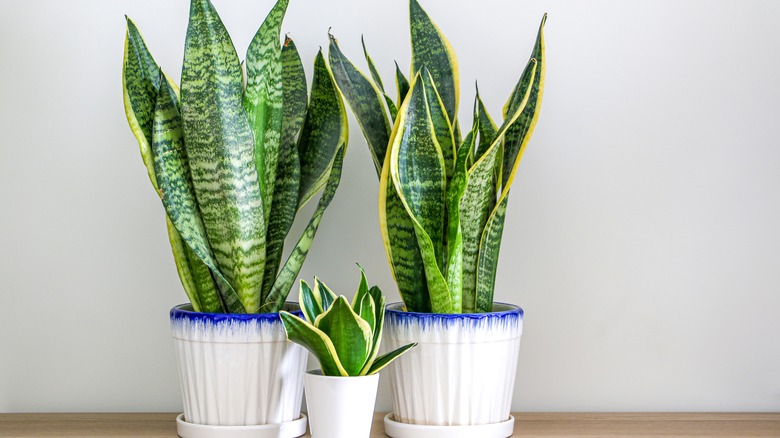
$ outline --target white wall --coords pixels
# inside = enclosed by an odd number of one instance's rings
[[[423,1],[453,43],[461,63],[464,115],[469,109],[475,77],[491,114],[496,116],[527,58],[541,14],[549,11],[547,88],[540,121],[519,173],[510,203],[497,283],[497,299],[520,303],[527,313],[513,409],[535,411],[779,411],[780,407],[780,142],[780,3],[771,1],[507,1]],[[185,300],[170,256],[160,203],[153,194],[122,109],[120,79],[125,13],[138,23],[159,63],[174,77],[179,78],[188,1],[0,1],[0,411],[177,411],[181,409],[167,314],[170,307]],[[357,282],[356,260],[390,296],[397,298],[379,238],[376,208],[377,183],[361,132],[353,121],[343,183],[325,219],[301,277],[317,276],[350,295]],[[405,1],[293,0],[285,24],[309,65],[319,44],[327,47],[326,31],[331,25],[347,54],[359,61],[361,31],[389,83],[394,59],[406,68],[409,56]],[[241,54],[270,6],[272,0],[216,0]],[[390,410],[388,389],[383,386],[377,409]]]

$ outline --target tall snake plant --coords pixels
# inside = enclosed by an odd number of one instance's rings
[[[310,98],[301,61],[294,42],[288,38],[280,45],[280,28],[289,0],[278,0],[249,45],[245,60],[246,78],[232,41],[210,0],[191,0],[180,90],[155,62],[135,24],[128,18],[122,81],[127,120],[138,141],[148,175],[165,208],[168,233],[178,274],[194,309],[205,312],[254,313],[278,311],[285,300],[309,250],[322,217],[339,184],[348,135],[346,116],[341,96],[321,51],[316,57]],[[322,189],[323,193],[312,217],[284,264],[281,263],[284,243],[297,212]]]
[[[374,63],[363,44],[371,78],[361,72],[341,51],[335,38],[330,36],[329,62],[337,84],[356,117],[368,144],[380,182],[379,205],[380,225],[388,260],[406,309],[415,312],[458,313],[489,312],[492,308],[496,270],[510,187],[539,115],[544,84],[545,56],[543,33],[546,15],[542,20],[531,56],[503,109],[503,122],[498,127],[486,110],[477,91],[473,109],[473,125],[462,140],[457,112],[459,101],[459,73],[454,51],[443,34],[416,0],[410,0],[410,20],[412,55],[411,82],[402,74],[396,62],[396,81],[398,96],[395,102],[386,92]]]

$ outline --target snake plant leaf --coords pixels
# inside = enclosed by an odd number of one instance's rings
[[[507,196],[503,196],[489,218],[482,234],[479,251],[477,268],[476,291],[476,312],[489,312],[492,310],[496,273],[501,242],[508,199],[508,192]]]
[[[425,273],[432,309],[435,313],[451,313],[452,304],[446,282],[442,274],[443,262],[443,241],[445,226],[446,192],[446,170],[443,156],[435,136],[425,95],[425,88],[419,72],[412,83],[410,93],[399,112],[397,123],[398,128],[391,140],[390,175],[399,197],[414,225],[414,229]]]
[[[346,143],[339,147],[325,188],[314,212],[308,224],[278,275],[270,292],[263,306],[269,312],[279,311],[292,285],[300,270],[310,248],[323,215],[334,196],[340,182],[344,157],[346,149]]]
[[[397,106],[400,107],[409,91],[409,82],[400,69],[396,61],[395,64],[395,71],[396,85],[398,92],[398,97]]]
[[[302,279],[300,283],[299,302],[305,317],[308,322],[313,324],[318,316],[323,313],[323,309],[318,299],[313,292],[310,286]]]
[[[390,122],[394,121],[397,115],[397,106],[392,99],[386,92],[380,76],[376,67],[372,59],[368,53],[363,36],[361,36],[361,42],[363,49],[365,58],[368,64],[371,75],[375,85],[376,85],[381,92],[386,104],[387,108],[390,113]],[[379,163],[380,165],[385,161],[380,159]],[[392,130],[388,129],[388,134]]]
[[[182,240],[180,235],[166,214],[166,224],[169,240],[174,257],[175,266],[181,282],[186,294],[189,299],[194,311],[198,312],[203,311],[200,302],[200,294],[193,274],[190,269],[188,257],[186,255],[187,247]],[[197,257],[193,255],[193,258],[197,259]]]
[[[301,177],[298,201],[299,209],[309,201],[326,183],[332,165],[340,147],[347,144],[348,138],[348,129],[346,115],[341,96],[330,70],[320,50],[315,58],[313,78],[310,101],[301,132],[298,146],[301,163]]]
[[[327,285],[315,277],[315,283],[314,294],[318,299],[324,311],[328,310],[332,304],[338,297]]]
[[[127,17],[127,32],[122,73],[122,82],[124,106],[129,125],[138,142],[142,158],[152,185],[159,196],[159,190],[155,173],[151,148],[154,117],[160,81],[159,67],[154,60],[135,24]],[[222,308],[218,298],[215,303],[220,307],[208,307],[214,303],[205,296],[212,292],[211,298],[217,298],[213,283],[208,268],[195,256],[191,252],[166,214],[167,229],[177,271],[186,294],[196,311],[217,311]],[[176,91],[176,86],[166,77],[169,84]],[[204,270],[208,275],[207,279],[203,277]],[[204,299],[199,298],[204,294]]]
[[[378,71],[371,57],[370,56],[366,47],[365,40],[363,35],[361,35],[361,43],[366,61],[369,67],[369,70],[373,80],[377,87],[384,93],[384,86]]]
[[[430,312],[431,310],[424,270],[420,269],[423,263],[420,251],[417,245],[414,225],[397,193],[390,177],[389,166],[390,154],[386,154],[386,159],[380,179],[379,199],[378,203],[381,234],[392,274],[398,287],[399,292],[408,311],[421,312]]]
[[[300,180],[300,164],[296,140],[296,136],[300,129],[305,116],[308,97],[305,72],[295,44],[290,38],[286,38],[282,50],[283,112],[282,127],[276,180],[266,236],[267,241],[266,258],[262,301],[265,302],[276,279],[283,254],[284,242],[294,221],[298,204],[297,200]]]
[[[276,179],[282,125],[283,107],[282,74],[280,36],[281,25],[289,0],[278,0],[267,16],[250,43],[246,56],[246,85],[243,103],[254,134],[254,158],[264,203],[265,218],[267,223],[271,207]]]
[[[539,116],[544,87],[546,67],[546,61],[544,39],[544,27],[547,17],[545,13],[540,24],[536,42],[532,52],[531,58],[536,60],[538,65],[535,76],[530,75],[529,68],[530,64],[525,69],[504,109],[505,115],[514,113],[522,100],[521,98],[531,80],[531,94],[518,120],[505,135],[505,146],[502,175],[503,179],[503,187],[502,192],[508,192],[523,153],[531,137]]]
[[[252,130],[242,106],[243,85],[240,64],[231,40],[216,11],[208,0],[192,0],[184,56],[181,91],[181,108],[186,147],[195,191],[206,231],[220,271],[236,291],[246,312],[257,312],[259,308],[265,257],[265,224],[262,195],[254,162],[254,146]]]
[[[375,309],[375,303],[370,293],[366,277],[362,267],[359,266],[361,273],[361,279],[352,303],[353,310],[365,321],[369,324],[372,332],[374,331],[376,323],[375,318],[376,314]]]
[[[330,376],[349,376],[340,361],[333,343],[323,331],[313,326],[308,324],[303,320],[285,311],[279,311],[280,315],[289,339],[303,346],[311,352],[319,361],[323,374]]]
[[[152,140],[152,152],[156,178],[158,182],[162,201],[168,217],[192,253],[210,269],[214,275],[226,281],[219,269],[212,253],[198,208],[192,183],[182,128],[182,121],[178,106],[178,100],[172,87],[165,80],[161,80],[160,92],[158,96],[155,113]],[[190,268],[197,268],[192,273],[197,285],[213,293],[215,289],[211,274],[193,265],[193,257],[188,257]],[[230,308],[239,311],[243,308],[235,291],[227,287],[221,300]],[[213,309],[217,308],[215,296],[198,298],[202,305],[205,300],[206,307]]]
[[[466,189],[460,203],[460,211],[463,239],[463,311],[468,313],[475,312],[477,303],[476,286],[477,266],[480,242],[485,225],[491,213],[491,206],[495,201],[495,191],[491,189],[494,185],[494,174],[497,164],[500,163],[502,149],[501,141],[504,135],[518,119],[530,95],[531,88],[529,83],[523,96],[516,109],[503,123],[497,132],[493,143],[469,171]],[[532,58],[529,62],[529,73],[532,80],[536,72],[536,60]]]
[[[314,325],[329,337],[335,347],[339,360],[347,374],[351,376],[359,375],[365,363],[371,348],[372,337],[371,326],[354,312],[344,295],[338,297],[328,309],[316,319]]]
[[[417,343],[413,343],[400,347],[377,358],[372,364],[366,375],[372,375],[377,373],[387,366],[395,359],[404,353],[417,345]]]
[[[350,62],[339,48],[337,40],[333,35],[329,35],[330,40],[329,51],[329,61],[331,70],[339,89],[352,110],[365,137],[378,175],[381,173],[381,169],[390,135],[391,127],[384,109],[382,91],[378,88],[358,69]]]
[[[532,60],[536,60],[537,66],[532,73],[528,72],[530,64],[527,66],[505,108],[507,113],[520,112],[517,121],[506,131],[505,138],[504,162],[502,172],[503,187],[497,205],[492,212],[481,237],[478,259],[476,284],[477,294],[477,311],[486,312],[491,310],[497,266],[509,192],[521,159],[538,119],[544,87],[545,63],[543,30],[546,20],[546,13],[540,25],[536,42],[532,54]]]
[[[453,135],[453,129],[445,110],[444,105],[434,83],[433,79],[427,67],[423,66],[421,72],[421,77],[425,90],[426,101],[437,141],[443,157],[448,182],[452,175],[455,163],[456,149],[455,141]]]
[[[142,158],[153,186],[157,190],[157,185],[151,152],[152,130],[156,101],[160,86],[159,66],[155,62],[134,22],[126,16],[127,26],[122,78],[124,106],[129,125],[138,142]]]
[[[479,121],[475,116],[474,126],[458,149],[454,172],[447,189],[447,244],[447,267],[446,278],[450,293],[453,309],[462,309],[463,305],[462,291],[463,287],[463,238],[459,207],[462,198],[468,181],[468,164],[474,150],[476,134],[479,128]]]
[[[455,123],[459,100],[459,77],[458,66],[455,54],[449,42],[438,27],[421,7],[417,0],[410,0],[410,20],[412,55],[412,71],[415,75],[423,66],[427,67],[433,78],[436,88],[440,95],[450,121]]]
[[[483,156],[495,139],[497,130],[497,126],[487,111],[477,89],[477,96],[476,98],[478,106],[479,128],[479,143],[476,150],[475,159],[477,160]]]
[[[374,318],[375,322],[371,347],[368,357],[364,366],[359,375],[366,375],[369,371],[378,353],[382,337],[385,308],[385,299],[380,289],[376,286],[372,286],[369,290],[369,294],[374,304],[375,316]]]

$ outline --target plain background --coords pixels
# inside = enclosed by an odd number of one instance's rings
[[[547,28],[548,71],[542,114],[512,191],[500,260],[496,299],[523,305],[527,317],[512,409],[526,411],[780,411],[780,1],[449,1],[427,0],[422,3],[450,39],[461,61],[462,120],[469,120],[475,78],[488,108],[495,119],[528,58],[542,12],[550,13]],[[181,411],[178,381],[168,323],[168,309],[186,299],[175,272],[165,232],[163,210],[152,190],[124,115],[120,82],[126,13],[137,22],[158,62],[178,81],[187,21],[187,0],[0,1],[0,400],[0,411]],[[350,297],[358,281],[357,261],[395,302],[397,294],[384,256],[377,221],[377,181],[361,131],[351,117],[351,138],[342,185],[324,219],[301,277],[310,280],[315,274]],[[326,47],[329,26],[348,55],[362,68],[361,32],[388,85],[392,83],[393,59],[408,70],[409,44],[406,1],[292,0],[283,29],[295,39],[309,70],[319,45]],[[272,4],[271,0],[214,0],[241,54]],[[391,410],[389,391],[384,381],[376,409]]]

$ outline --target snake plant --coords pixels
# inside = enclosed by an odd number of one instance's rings
[[[310,98],[301,59],[291,38],[280,44],[280,28],[289,0],[278,0],[249,45],[245,62],[246,75],[222,21],[209,0],[191,0],[180,90],[155,62],[135,24],[128,18],[122,81],[126,116],[138,143],[150,179],[165,208],[169,237],[179,277],[195,311],[209,312],[249,313],[278,311],[285,300],[307,254],[322,217],[339,184],[348,133],[345,111],[339,90],[321,52],[315,57]],[[311,219],[285,263],[281,263],[284,242],[297,212],[322,189],[323,193]]]
[[[356,117],[368,144],[380,182],[379,205],[380,225],[388,260],[406,309],[415,312],[458,313],[489,312],[492,308],[496,270],[509,193],[521,158],[529,141],[539,115],[544,84],[545,66],[543,31],[546,15],[542,20],[531,56],[503,109],[503,121],[499,127],[487,112],[477,90],[473,107],[472,126],[462,140],[457,112],[460,100],[458,67],[454,50],[442,32],[416,0],[410,0],[410,20],[412,55],[410,82],[395,64],[398,95],[395,101],[387,94],[372,59],[363,45],[371,77],[366,76],[342,53],[335,38],[330,37],[329,62],[337,84]]]
[[[381,341],[385,308],[385,299],[377,285],[369,288],[362,268],[360,283],[351,305],[344,295],[338,296],[316,277],[313,290],[305,281],[301,281],[299,299],[304,315],[303,319],[284,311],[280,313],[288,338],[306,348],[314,354],[320,363],[323,374],[329,376],[361,376],[375,374],[395,359],[417,344],[409,344],[377,357]]]

